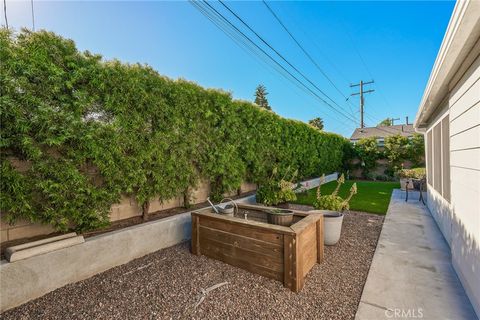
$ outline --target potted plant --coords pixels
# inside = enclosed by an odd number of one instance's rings
[[[282,209],[276,208],[268,211],[267,210],[267,215],[268,223],[284,226],[289,226],[292,224],[293,220],[293,211],[286,209]]]
[[[410,169],[402,169],[398,171],[397,171],[396,175],[400,178],[400,185],[402,190],[406,190],[407,184],[408,181],[408,189],[412,189],[414,188],[413,184],[413,180],[421,179],[425,178],[426,174],[426,172],[425,168],[414,168]]]
[[[283,177],[279,178],[278,175],[278,170],[275,166],[272,171],[271,175],[262,183],[259,186],[256,193],[256,202],[269,206],[275,206],[279,204],[291,201],[296,200],[296,195],[294,191],[294,186],[296,186],[292,182],[295,178],[297,174],[297,170],[292,174],[290,179],[287,178],[289,172],[289,168]]]
[[[340,237],[344,214],[343,212],[349,209],[349,202],[353,196],[357,193],[357,187],[355,182],[350,189],[349,196],[345,199],[341,198],[338,193],[342,184],[345,182],[344,175],[342,174],[337,181],[337,186],[333,193],[329,195],[321,195],[321,184],[323,184],[325,179],[324,174],[320,179],[320,183],[317,189],[316,199],[313,205],[316,210],[310,212],[322,213],[324,216],[324,241],[325,245],[334,245],[339,241]]]
[[[296,200],[296,196],[294,188],[296,186],[292,182],[297,175],[297,171],[294,172],[289,179],[287,177],[289,173],[289,168],[281,179],[278,176],[278,170],[276,167],[272,170],[272,174],[261,184],[257,190],[256,197],[257,202],[269,206],[274,206],[291,201]],[[270,223],[282,225],[290,225],[293,220],[293,211],[282,209],[267,210],[269,224]]]

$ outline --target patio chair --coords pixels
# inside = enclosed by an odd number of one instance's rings
[[[412,179],[413,186],[413,190],[418,191],[419,191],[419,201],[423,201],[422,202],[425,206],[425,204],[423,196],[423,192],[426,191],[426,179],[424,178],[422,179]],[[408,201],[409,193],[408,195],[409,189],[409,185],[410,181],[407,181],[406,184],[406,197],[405,201],[407,202]]]

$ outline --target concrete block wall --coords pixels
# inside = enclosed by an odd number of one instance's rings
[[[28,221],[23,220],[17,221],[15,225],[10,225],[6,223],[2,220],[0,223],[0,241],[3,242],[17,239],[28,238],[39,235],[49,234],[55,231],[50,225],[34,224]]]
[[[9,241],[49,234],[55,231],[51,226],[22,220],[17,222],[15,225],[10,225],[1,221],[0,228],[1,242]],[[122,196],[120,202],[113,205],[110,210],[110,222],[131,218],[137,216],[141,216],[142,209],[133,196]],[[183,196],[179,196],[172,199],[162,202],[157,199],[151,201],[149,212],[150,213],[184,206],[184,201]],[[192,193],[192,203],[195,204],[205,202],[210,192],[210,186],[208,181],[202,180]],[[244,182],[241,186],[241,192],[248,192],[256,190],[256,184]],[[28,169],[28,164],[20,161],[14,161],[15,167],[23,168],[24,170]],[[236,191],[231,194],[225,196],[231,196],[236,195]]]
[[[385,170],[389,168],[389,163],[388,159],[380,159],[376,160],[376,166],[371,172],[375,177],[379,175],[381,176],[385,175]],[[351,177],[355,178],[359,178],[363,177],[363,169],[361,168],[356,168],[350,172]],[[403,162],[404,168],[408,169],[413,167],[413,163],[408,160]],[[355,159],[351,161],[352,166],[353,165],[357,165],[361,162],[360,161],[359,159]]]

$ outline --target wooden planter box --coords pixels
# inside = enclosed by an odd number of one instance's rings
[[[240,214],[235,217],[229,217],[214,213],[210,207],[205,209],[191,213],[192,221],[192,253],[198,255],[204,255],[263,276],[282,281],[284,285],[297,293],[303,288],[305,276],[315,264],[323,261],[324,252],[323,215],[294,210],[294,222],[290,227],[280,226],[266,223],[267,219],[266,207],[253,205],[239,204]],[[248,220],[243,219],[245,211],[247,212]]]

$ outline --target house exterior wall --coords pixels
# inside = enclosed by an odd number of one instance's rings
[[[433,133],[435,127],[445,119],[449,117],[449,113],[448,102],[441,107],[432,121],[427,128],[426,135],[431,134],[432,137],[425,140],[427,175],[428,175],[427,192],[427,205],[439,228],[444,236],[447,242],[451,247],[451,227],[454,217],[452,208],[449,202],[443,197],[441,192],[434,189],[434,181],[435,177],[433,173],[435,164],[433,157],[436,149],[440,148],[440,152],[442,146],[440,142],[435,140]]]
[[[432,134],[432,141],[426,138],[427,170],[430,176],[427,188],[427,205],[451,249],[452,263],[477,313],[480,314],[480,39],[450,83],[448,92],[442,104],[428,122],[426,129],[426,135]]]
[[[451,189],[451,203],[455,217],[452,222],[452,235],[451,244],[453,265],[473,303],[478,313],[480,313],[480,54],[477,54],[473,63],[452,90],[449,98],[450,114],[450,143],[451,155],[450,159]]]

